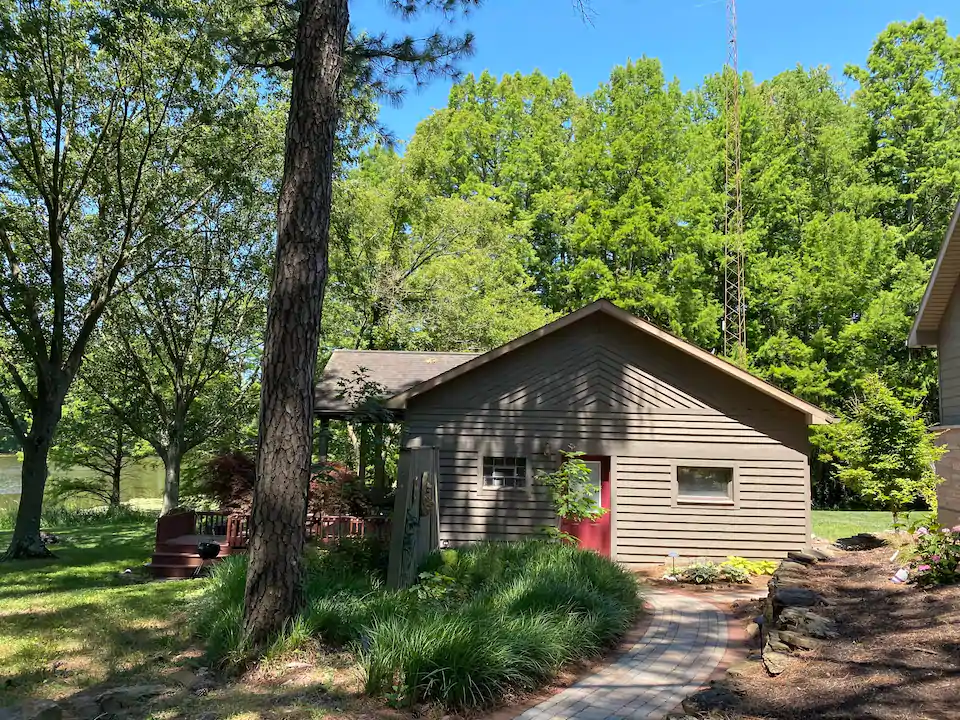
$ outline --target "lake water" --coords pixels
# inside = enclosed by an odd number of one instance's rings
[[[121,496],[123,501],[145,498],[153,500],[162,497],[163,479],[163,467],[159,459],[142,461],[124,471],[121,487]],[[16,454],[0,455],[0,505],[9,505],[17,502],[20,494],[21,464]],[[95,474],[89,469],[76,467],[65,471],[50,467],[50,477],[66,474],[75,477],[87,477]],[[91,504],[102,504],[94,499]]]

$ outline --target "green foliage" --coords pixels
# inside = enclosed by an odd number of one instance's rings
[[[960,525],[950,528],[944,528],[935,522],[930,522],[914,530],[915,548],[915,559],[912,565],[913,573],[910,579],[920,586],[925,587],[950,584],[960,581]]]
[[[77,508],[55,502],[48,502],[43,508],[40,521],[41,526],[45,531],[58,528],[76,528],[102,525],[106,523],[123,524],[134,524],[153,523],[156,519],[156,513],[135,508],[125,504],[117,506],[103,506],[95,508]],[[0,530],[8,530],[14,528],[18,505],[1,505],[0,510]]]
[[[599,655],[629,627],[640,607],[636,577],[621,567],[595,554],[552,543],[528,541],[520,543],[487,543],[435,553],[426,560],[417,586],[399,592],[384,589],[376,574],[365,574],[325,552],[308,558],[307,610],[274,642],[275,652],[313,640],[352,647],[363,667],[365,691],[398,706],[430,701],[451,709],[483,707],[502,699],[506,694],[542,688],[566,663]],[[225,663],[247,660],[241,623],[246,560],[235,556],[218,565],[198,608],[194,626],[205,639],[210,654]]]
[[[737,556],[728,556],[725,562],[721,564],[721,568],[732,568],[743,571],[749,575],[770,575],[774,573],[779,565],[778,562],[770,560],[752,560]]]
[[[121,485],[124,470],[151,455],[150,447],[134,435],[104,401],[83,384],[78,382],[68,399],[58,428],[55,445],[49,453],[55,471],[51,480],[52,498],[55,502],[78,495],[93,497],[107,504],[118,506],[121,500]],[[78,477],[71,472],[75,467],[86,468],[94,473],[92,477]]]
[[[582,459],[585,453],[571,450],[560,452],[563,459],[559,468],[552,472],[538,472],[537,481],[549,489],[557,515],[561,518],[573,521],[596,520],[608,511],[597,504],[596,497],[600,488],[593,481],[588,467]]]
[[[745,569],[726,563],[722,563],[719,567],[721,578],[729,582],[739,584],[744,584],[749,582],[751,573]]]
[[[848,414],[837,423],[819,427],[813,438],[821,452],[821,459],[838,463],[840,479],[852,487],[868,502],[891,512],[896,526],[900,514],[912,502],[923,499],[932,509],[936,508],[936,487],[942,480],[933,470],[933,463],[944,454],[945,447],[935,445],[936,434],[928,431],[926,422],[918,408],[909,407],[896,397],[877,375],[868,375],[862,383],[862,396],[854,402]]]
[[[698,584],[709,584],[717,582],[721,579],[721,574],[720,567],[714,563],[709,561],[705,560],[693,563],[681,569],[677,574],[678,579],[682,582]]]

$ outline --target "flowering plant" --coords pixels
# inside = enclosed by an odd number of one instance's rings
[[[932,586],[950,584],[960,581],[960,525],[950,528],[942,528],[933,520],[926,524],[916,528],[914,532],[914,538],[916,545],[916,555],[912,570],[913,581],[920,586]]]

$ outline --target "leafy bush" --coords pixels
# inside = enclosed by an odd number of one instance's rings
[[[680,570],[678,577],[681,582],[685,582],[699,584],[708,584],[718,582],[721,578],[721,574],[719,566],[709,561],[702,561],[691,564]]]
[[[373,504],[368,490],[353,471],[344,464],[330,461],[323,465],[310,477],[309,508],[315,515],[349,515],[363,517],[373,513]]]
[[[156,513],[137,509],[125,504],[116,507],[104,506],[92,508],[78,508],[67,505],[45,504],[41,516],[41,526],[44,530],[98,525],[106,523],[138,523],[151,522],[156,519]],[[0,507],[0,530],[9,530],[15,526],[18,505]]]
[[[731,567],[739,569],[745,572],[749,575],[770,575],[774,573],[779,566],[778,562],[770,560],[751,560],[737,556],[728,556],[722,567]]]
[[[563,459],[561,466],[553,472],[539,472],[537,476],[538,482],[550,490],[556,512],[559,517],[572,521],[595,520],[603,516],[608,510],[597,505],[596,496],[600,488],[594,483],[588,467],[582,459],[585,453],[572,450],[560,452]]]
[[[677,577],[680,582],[692,583],[701,585],[719,582],[728,582],[741,584],[749,582],[750,574],[741,563],[727,561],[718,565],[712,562],[704,560],[690,564],[678,572]],[[746,563],[751,563],[741,558],[735,558]]]
[[[433,701],[451,709],[486,706],[512,691],[535,689],[553,678],[565,663],[600,654],[628,629],[640,607],[636,577],[606,558],[565,545],[540,541],[489,543],[435,553],[424,563],[418,585],[403,591],[386,590],[377,572],[362,572],[345,553],[317,552],[308,557],[307,609],[268,650],[270,655],[301,646],[309,639],[353,648],[363,669],[366,693],[387,697],[393,706]],[[248,650],[243,646],[242,623],[245,557],[229,557],[216,568],[194,621],[212,656],[227,665],[242,662]]]
[[[335,543],[331,543],[324,546],[318,558],[320,563],[329,568],[337,568],[350,573],[358,574],[375,573],[382,577],[386,574],[389,556],[389,547],[386,541],[373,537],[364,537],[360,538],[341,538]]]
[[[942,528],[934,521],[927,526],[919,526],[914,533],[916,548],[916,559],[913,565],[913,581],[920,586],[933,586],[951,584],[960,581],[960,525],[950,528]]]
[[[722,578],[728,582],[740,584],[748,583],[750,579],[750,574],[742,568],[724,563],[719,566],[719,571]]]

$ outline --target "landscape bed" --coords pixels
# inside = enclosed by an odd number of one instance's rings
[[[882,720],[914,720],[955,717],[960,701],[960,584],[923,590],[911,584],[895,584],[890,579],[903,564],[906,547],[891,561],[895,548],[887,546],[867,551],[839,552],[834,559],[808,569],[801,584],[825,597],[829,605],[816,611],[834,620],[839,637],[793,657],[782,674],[771,678],[757,661],[734,680],[737,702],[722,717],[739,720],[798,720],[817,717],[852,717]],[[744,608],[745,618],[753,617],[758,608]]]
[[[385,589],[376,572],[362,571],[351,551],[312,555],[308,575],[308,608],[267,653],[267,658],[292,652],[312,642],[350,649],[362,671],[364,692],[398,707],[430,702],[454,710],[493,706],[511,694],[534,691],[548,684],[566,665],[603,654],[630,628],[640,611],[641,601],[635,576],[609,560],[589,552],[542,540],[516,543],[482,543],[466,549],[442,551],[428,559],[417,586],[397,592]],[[247,656],[240,631],[246,560],[238,556],[219,565],[203,601],[196,628],[207,641],[210,652],[226,664],[238,663]]]

